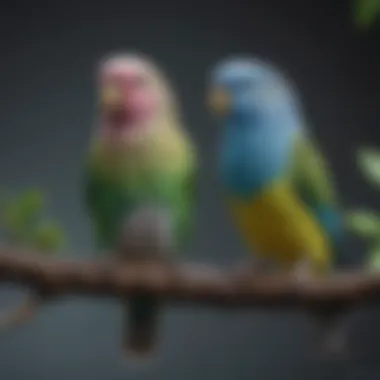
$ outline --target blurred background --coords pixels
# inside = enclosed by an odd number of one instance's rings
[[[91,2],[86,0],[38,2],[13,0],[0,5],[0,172],[1,184],[16,190],[31,185],[40,186],[50,194],[50,211],[61,220],[70,235],[69,257],[90,258],[93,249],[89,224],[81,200],[82,163],[95,118],[95,94],[93,84],[93,73],[96,62],[108,52],[127,50],[141,51],[154,58],[169,76],[178,92],[187,126],[198,146],[203,164],[199,189],[198,222],[194,240],[185,258],[227,265],[236,261],[244,252],[223,211],[218,183],[214,170],[216,158],[215,149],[219,133],[204,106],[205,80],[209,69],[217,61],[231,54],[248,53],[268,59],[290,74],[298,86],[309,122],[336,174],[337,185],[346,208],[365,204],[380,208],[380,197],[363,179],[355,163],[355,150],[359,145],[380,143],[380,78],[379,25],[363,33],[354,26],[349,1],[327,0],[254,0],[247,2],[236,0],[210,0],[182,2],[173,0]],[[72,298],[46,307],[33,322],[17,330],[3,333],[0,339],[0,380],[48,379],[61,380],[77,379],[180,380],[279,379],[283,380],[348,379],[372,380],[378,378],[380,371],[380,312],[375,308],[365,308],[353,316],[351,336],[352,355],[346,363],[322,360],[314,350],[306,317],[296,313],[246,312],[168,307],[165,316],[162,347],[157,358],[144,368],[121,360],[120,349],[121,309],[118,303],[108,300]],[[4,306],[21,299],[23,293],[5,286],[1,291],[0,304]],[[353,238],[346,252],[354,261],[362,259],[363,245]]]

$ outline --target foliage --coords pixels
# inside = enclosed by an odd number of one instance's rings
[[[379,270],[380,268],[380,243],[378,242],[375,244],[373,244],[369,252],[369,259],[367,263],[368,269],[373,270]]]
[[[350,229],[367,241],[371,248],[369,254],[368,265],[370,269],[380,269],[380,214],[372,211],[358,210],[347,214],[347,224]],[[371,184],[380,189],[380,151],[370,148],[361,148],[358,153],[358,164],[364,176]]]
[[[4,190],[0,191],[0,224],[5,240],[10,243],[18,246],[31,247],[39,251],[46,253],[50,253],[59,250],[65,243],[66,238],[64,232],[59,224],[46,216],[44,195],[39,189],[29,189],[15,196],[8,195]]]
[[[373,25],[380,13],[380,0],[354,0],[353,5],[353,9],[354,21],[357,27],[363,30],[367,30]]]
[[[367,241],[370,245],[369,259],[367,263],[369,269],[380,269],[380,214],[371,211],[359,210],[347,214],[347,221],[348,227]],[[359,150],[358,155],[358,163],[361,170],[367,181],[376,187],[380,188],[380,151],[372,148],[364,148]],[[359,29],[366,30],[372,27],[380,13],[380,0],[353,0],[353,7],[354,22]]]
[[[352,230],[353,230],[359,235],[364,238],[369,239],[375,239],[379,235],[380,229],[380,215],[377,214],[370,211],[357,211],[348,215],[347,219],[348,223]]]

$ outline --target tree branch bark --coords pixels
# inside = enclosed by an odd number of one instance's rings
[[[372,274],[361,272],[336,273],[326,278],[311,278],[302,282],[289,275],[271,274],[242,274],[241,269],[224,269],[209,265],[190,264],[170,262],[135,262],[118,260],[111,252],[107,257],[115,257],[114,261],[66,261],[44,256],[37,252],[25,252],[9,247],[0,247],[0,282],[11,282],[29,287],[31,294],[20,306],[0,314],[0,330],[18,326],[30,320],[44,303],[67,295],[100,296],[118,297],[124,302],[126,297],[144,294],[156,297],[163,303],[169,302],[195,306],[218,307],[225,309],[263,307],[283,310],[298,308],[306,312],[318,329],[323,351],[330,353],[334,351],[345,352],[345,331],[340,329],[340,320],[344,312],[359,303],[374,301],[380,301],[380,274]]]
[[[276,274],[245,277],[236,271],[223,269],[205,265],[173,263],[129,263],[93,261],[63,261],[27,252],[21,252],[4,246],[0,251],[0,282],[10,282],[27,285],[38,295],[47,300],[71,294],[87,296],[111,296],[123,298],[139,293],[154,295],[164,302],[185,303],[227,308],[262,307],[289,308],[300,307],[318,309],[340,309],[363,301],[380,300],[380,274],[368,274],[359,272],[337,273],[328,278],[311,279],[301,284],[290,276]]]

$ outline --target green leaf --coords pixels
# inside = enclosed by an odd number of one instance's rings
[[[56,251],[62,248],[66,241],[66,237],[62,229],[59,224],[53,221],[45,221],[39,225],[36,229],[33,234],[32,243],[34,248],[43,252],[47,253],[51,253]]]
[[[364,238],[373,238],[380,237],[380,215],[374,213],[369,211],[357,211],[355,212],[351,212],[346,215],[346,223],[348,228]]]
[[[353,4],[354,21],[357,27],[363,30],[368,30],[372,26],[380,12],[380,0],[355,0]]]
[[[18,201],[18,210],[20,217],[24,219],[25,223],[29,223],[35,218],[43,211],[44,206],[44,196],[43,192],[37,189],[32,189],[26,191],[19,196]]]
[[[380,151],[372,148],[361,148],[358,152],[358,164],[364,175],[370,182],[380,187]]]
[[[3,206],[1,218],[2,220],[2,225],[5,234],[10,243],[23,244],[29,240],[31,230],[43,211],[44,203],[43,195],[41,191],[35,189],[31,189],[22,193],[18,197],[8,200]]]
[[[368,253],[368,258],[365,266],[368,270],[373,271],[379,271],[380,269],[380,243],[377,243],[372,247]]]
[[[0,218],[5,239],[11,244],[26,246],[30,246],[41,252],[47,253],[51,253],[60,249],[66,242],[66,237],[59,224],[51,220],[44,220],[44,196],[43,192],[37,189],[28,189],[17,196],[5,201],[3,207],[0,211]]]
[[[25,230],[24,221],[19,211],[18,205],[17,201],[13,200],[9,200],[9,201],[4,207],[2,211],[1,220],[2,227],[7,238],[13,243],[21,243],[23,239],[24,231]]]

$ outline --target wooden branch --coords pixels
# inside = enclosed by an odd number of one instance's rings
[[[275,275],[259,275],[246,278],[234,270],[229,271],[210,266],[191,264],[129,263],[125,265],[114,262],[104,262],[62,261],[32,253],[15,251],[11,248],[0,248],[0,281],[17,283],[26,285],[46,300],[70,294],[89,296],[112,296],[125,298],[137,293],[145,293],[156,296],[164,302],[178,302],[229,308],[236,307],[276,307],[283,308],[305,307],[324,308],[350,306],[360,301],[380,300],[380,274],[348,273],[338,273],[327,279],[311,279],[301,284],[289,276]]]

